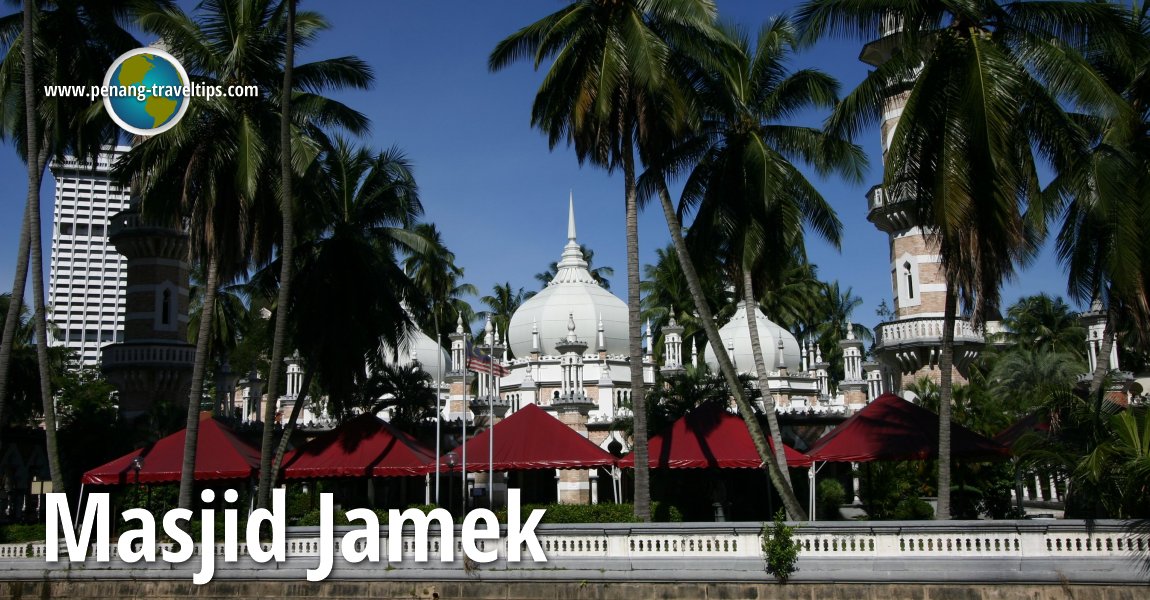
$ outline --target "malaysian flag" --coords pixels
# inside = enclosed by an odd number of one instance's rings
[[[497,360],[493,360],[479,351],[478,347],[468,342],[467,349],[467,369],[479,373],[487,373],[497,377],[504,377],[509,374],[509,370],[500,364]]]

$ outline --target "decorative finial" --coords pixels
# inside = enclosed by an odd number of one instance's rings
[[[846,334],[848,340],[856,340],[852,322],[848,321],[846,326],[847,330]]]
[[[573,317],[573,312],[569,312],[569,318],[567,326],[567,330],[568,332],[566,340],[570,342],[578,341],[575,332],[575,323]]]
[[[485,343],[490,346],[493,342],[493,329],[491,317],[490,313],[486,316],[486,321],[484,329],[485,335]]]
[[[462,312],[457,312],[457,323],[456,334],[460,334],[464,333],[462,316]]]
[[[576,231],[574,210],[573,203],[573,190],[571,190],[569,198],[569,209],[568,232],[568,238],[571,242],[576,240]]]

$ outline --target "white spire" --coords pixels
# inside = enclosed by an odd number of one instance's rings
[[[846,326],[847,328],[846,339],[851,340],[856,340],[852,322],[848,321]]]
[[[493,329],[490,312],[486,317],[486,321],[484,329],[485,335],[485,340],[484,340],[487,345],[492,345],[493,341]]]
[[[597,332],[597,351],[606,351],[605,336],[605,332],[602,314],[600,311]]]
[[[569,241],[576,241],[576,231],[574,211],[573,200],[573,190],[571,190],[569,198],[569,207],[568,230],[567,236]]]
[[[533,317],[532,330],[532,352],[538,352],[540,348],[539,343],[539,336],[538,332],[537,319]]]
[[[547,285],[555,285],[563,283],[589,283],[598,285],[591,274],[581,248],[576,240],[576,232],[573,203],[573,192],[569,199],[568,239],[560,259],[557,264],[557,274]]]
[[[457,318],[457,324],[456,333],[461,334],[464,332],[463,327],[462,315],[459,311]]]

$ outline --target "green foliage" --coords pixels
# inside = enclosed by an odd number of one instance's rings
[[[917,520],[927,520],[932,519],[934,515],[934,511],[929,503],[917,497],[907,497],[898,502],[891,513],[891,519],[900,521]]]
[[[821,520],[841,520],[842,518],[840,507],[844,502],[846,496],[845,489],[839,481],[832,479],[826,479],[819,482],[817,489],[817,495],[818,517]]]
[[[42,523],[32,523],[30,524],[10,524],[0,526],[0,543],[14,543],[40,541],[45,539],[45,525]]]
[[[797,569],[796,565],[799,552],[799,545],[793,538],[795,528],[785,523],[785,511],[781,509],[776,513],[773,523],[769,525],[765,523],[762,528],[762,549],[766,565],[767,572],[772,575],[781,583],[786,583],[790,577]]]
[[[868,517],[872,520],[892,520],[901,518],[895,513],[899,504],[908,498],[916,498],[932,491],[923,484],[933,478],[925,463],[901,462],[875,462],[865,464],[862,469],[860,480],[860,495],[866,507]]]

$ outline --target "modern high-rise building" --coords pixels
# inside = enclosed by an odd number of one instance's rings
[[[49,317],[56,329],[52,341],[53,345],[62,345],[74,351],[74,358],[83,366],[98,366],[101,346],[122,341],[125,322],[126,260],[109,242],[109,218],[129,207],[129,191],[114,184],[110,172],[115,160],[130,148],[119,146],[100,155],[94,164],[82,163],[71,157],[52,162],[50,167],[56,181],[49,279]]]

